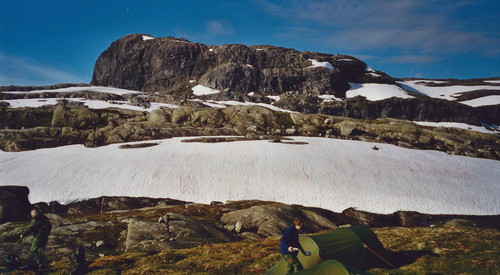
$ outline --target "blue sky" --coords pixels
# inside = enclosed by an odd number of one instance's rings
[[[99,55],[115,40],[130,33],[142,33],[160,37],[169,36],[182,37],[194,42],[216,45],[236,43],[250,45],[266,44],[308,51],[352,55],[364,61],[374,69],[383,71],[394,77],[451,78],[479,78],[500,76],[500,1],[496,0],[340,0],[320,1],[298,0],[281,1],[261,0],[235,1],[211,0],[185,1],[157,0],[0,0],[0,85],[47,85],[59,83],[90,83],[94,64]]]

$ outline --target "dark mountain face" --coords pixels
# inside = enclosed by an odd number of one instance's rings
[[[348,82],[364,82],[395,83],[392,78],[381,72],[377,75],[367,71],[365,63],[351,56],[324,54],[313,52],[301,52],[291,49],[269,46],[248,46],[236,44],[230,45],[210,46],[171,37],[144,40],[144,35],[132,34],[113,42],[109,48],[101,54],[96,63],[91,84],[138,90],[149,92],[163,91],[171,94],[197,83],[212,88],[237,94],[245,94],[252,92],[268,95],[275,95],[290,91],[313,94],[332,94],[342,97],[349,88]],[[312,65],[317,62],[329,62],[330,67]]]
[[[191,42],[184,39],[171,37],[155,38],[140,34],[131,34],[113,42],[107,50],[102,53],[96,62],[91,85],[108,86],[142,91],[179,99],[196,98],[191,89],[198,84],[221,92],[202,98],[223,101],[232,100],[270,103],[268,96],[281,96],[275,105],[285,109],[307,113],[315,113],[369,119],[384,117],[424,121],[462,122],[476,125],[487,124],[498,124],[498,106],[487,106],[475,108],[454,102],[424,96],[403,85],[399,85],[393,78],[382,72],[372,70],[362,61],[351,56],[327,54],[312,52],[300,52],[296,50],[266,45],[262,46],[248,46],[237,44],[214,46]],[[376,101],[370,101],[363,98],[349,98],[345,102],[335,101],[323,101],[318,95],[331,95],[344,99],[350,87],[350,83],[378,83],[398,85],[416,98],[410,99],[392,98]],[[473,91],[466,96],[484,96]]]

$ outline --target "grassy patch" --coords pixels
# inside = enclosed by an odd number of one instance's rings
[[[375,231],[387,249],[394,252],[417,251],[429,252],[434,254],[417,257],[413,263],[393,270],[379,269],[373,269],[369,271],[374,274],[427,274],[431,273],[442,274],[459,274],[463,273],[478,274],[494,274],[498,271],[497,264],[500,257],[500,246],[497,241],[500,236],[499,231],[494,229],[458,228],[451,228],[442,227],[438,228],[377,228]]]
[[[414,258],[407,264],[391,270],[379,268],[369,269],[370,274],[497,274],[500,255],[500,246],[497,241],[500,237],[500,231],[493,229],[459,228],[436,227],[432,228],[415,227],[411,228],[373,228],[386,248],[394,253],[406,253]],[[279,252],[279,237],[253,241],[243,241],[220,244],[212,244],[186,249],[178,249],[164,250],[156,254],[130,253],[101,257],[89,262],[89,274],[244,274],[261,274],[269,269],[280,260],[281,256]],[[67,274],[67,260],[53,261],[47,270],[47,274]],[[219,214],[207,212],[208,207],[201,205],[186,208],[199,214],[198,218],[211,219],[211,215],[217,216]],[[258,201],[247,201],[251,205],[260,203]],[[242,207],[242,204],[234,204],[235,208]],[[25,272],[11,274],[31,274]]]
[[[294,126],[294,123],[289,114],[290,113],[282,112],[275,112],[274,114],[276,118],[275,122],[282,126],[286,128],[290,128],[290,127]]]

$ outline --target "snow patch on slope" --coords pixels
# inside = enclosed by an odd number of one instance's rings
[[[308,59],[312,64],[313,65],[308,68],[317,67],[323,67],[327,68],[331,70],[335,69],[334,68],[332,64],[328,62],[320,62],[314,59]]]
[[[332,101],[342,101],[342,99],[340,98],[338,98],[333,95],[319,95],[318,97],[322,99],[327,102]]]
[[[477,132],[488,133],[499,133],[498,131],[494,131],[490,130],[485,127],[476,126],[463,123],[449,122],[432,122],[418,121],[414,121],[414,123],[424,126],[439,127],[448,127],[457,128],[475,131]]]
[[[366,83],[362,84],[358,83],[349,83],[351,88],[347,91],[346,96],[348,98],[352,98],[358,96],[362,96],[371,101],[375,101],[387,99],[392,97],[405,98],[413,98],[413,96],[409,95],[406,91],[396,85],[386,84]]]
[[[35,90],[27,92],[21,91],[5,91],[2,93],[13,94],[29,94],[52,93],[67,93],[78,92],[91,91],[105,93],[115,94],[120,95],[130,94],[134,94],[141,93],[138,91],[130,90],[117,88],[97,86],[91,86],[89,87],[73,87],[54,89],[39,90]]]
[[[435,151],[412,150],[390,145],[344,140],[304,137],[295,137],[296,141],[307,141],[308,145],[293,145],[267,142],[262,140],[221,143],[182,143],[183,138],[161,140],[159,145],[141,149],[119,149],[117,144],[95,148],[86,148],[81,145],[76,145],[22,152],[0,152],[0,177],[5,185],[24,185],[30,188],[30,202],[57,200],[63,202],[102,196],[132,196],[165,197],[205,203],[213,201],[252,199],[270,200],[325,208],[338,212],[350,207],[381,213],[391,213],[398,210],[410,210],[428,213],[467,214],[500,214],[500,165],[500,161],[455,156]],[[381,149],[375,151],[370,148],[375,145]]]
[[[205,105],[214,108],[226,108],[229,106],[235,106],[239,105],[248,106],[258,106],[268,108],[268,109],[280,112],[294,112],[289,110],[288,110],[277,107],[271,104],[262,103],[258,103],[245,101],[246,102],[236,101],[220,101],[210,100],[202,101],[198,99],[192,100],[200,102]]]
[[[493,95],[489,96],[486,96],[479,98],[474,99],[465,101],[461,101],[460,103],[471,106],[472,107],[487,106],[492,105],[496,105],[500,104],[500,95]]]
[[[214,89],[201,85],[197,85],[192,88],[192,90],[194,95],[200,96],[205,95],[216,94],[222,92],[219,90]]]
[[[455,101],[459,94],[479,90],[500,90],[500,87],[496,86],[483,85],[469,86],[462,86],[458,85],[452,86],[444,86],[432,87],[423,85],[417,83],[423,81],[419,80],[416,80],[414,81],[398,81],[397,83],[407,90],[413,91],[430,97],[444,99],[452,101]],[[493,104],[499,104],[499,102]],[[436,83],[436,81],[432,81]]]
[[[82,98],[69,98],[65,100],[71,101],[83,103],[83,104],[91,109],[96,109],[115,108],[131,110],[151,112],[162,107],[169,108],[178,108],[179,106],[171,104],[151,102],[149,108],[146,108],[134,105],[127,101],[108,101],[94,100]],[[35,108],[48,105],[56,105],[58,100],[61,100],[62,98],[37,98],[33,99],[24,99],[2,100],[5,102],[9,103],[9,107],[14,108],[30,107]]]

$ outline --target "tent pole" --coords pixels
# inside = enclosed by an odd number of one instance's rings
[[[381,259],[386,263],[392,268],[395,268],[395,266],[393,265],[388,261],[378,254],[368,246],[365,244],[364,243],[365,248],[366,248]]]

